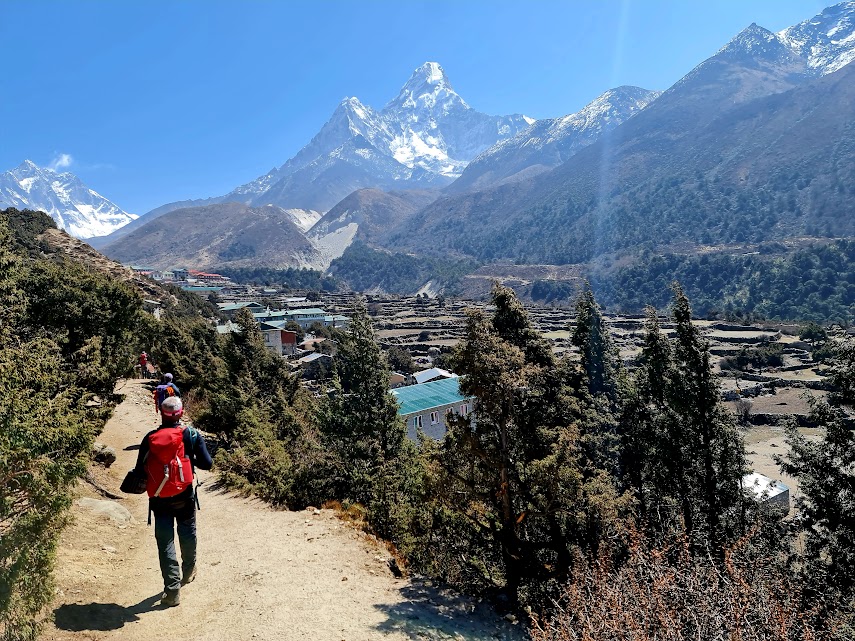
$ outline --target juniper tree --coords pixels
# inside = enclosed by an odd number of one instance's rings
[[[194,414],[194,421],[202,428],[222,435],[227,445],[218,455],[217,463],[221,476],[228,485],[250,490],[270,502],[296,508],[319,499],[325,499],[328,486],[324,475],[329,459],[322,450],[315,418],[317,412],[313,402],[301,388],[296,377],[289,373],[286,360],[266,348],[257,322],[248,310],[241,310],[235,318],[240,331],[231,333],[221,339],[222,365],[212,364],[209,370],[212,378],[204,382],[205,402],[201,412]]]
[[[663,513],[658,507],[669,498],[661,491],[665,486],[662,455],[667,446],[665,425],[668,416],[667,391],[673,368],[673,350],[667,338],[662,334],[655,308],[647,308],[646,315],[644,343],[639,359],[639,365],[633,376],[626,376],[621,387],[622,406],[620,415],[621,451],[621,467],[624,483],[632,491],[637,502],[640,515],[646,524]]]
[[[617,390],[617,379],[619,367],[618,353],[610,337],[603,317],[590,286],[586,283],[575,304],[575,325],[570,342],[580,350],[582,367],[587,377],[588,387],[593,396],[603,395],[612,403],[616,402]]]
[[[800,497],[795,500],[800,512],[799,528],[805,537],[803,576],[814,591],[823,592],[825,586],[835,589],[847,600],[855,596],[855,496],[853,492],[855,463],[855,434],[844,410],[822,401],[811,400],[811,421],[826,431],[821,441],[810,440],[801,434],[794,424],[787,428],[788,455],[777,459],[783,471],[798,479]],[[835,376],[842,378],[847,375],[838,369]]]
[[[847,338],[840,343],[834,346],[829,377],[829,381],[833,389],[830,399],[836,404],[852,406],[855,402],[855,340]]]
[[[592,408],[582,435],[588,457],[597,468],[608,470],[611,475],[622,476],[621,459],[619,455],[619,428],[617,417],[621,400],[619,386],[624,375],[617,350],[610,336],[604,319],[590,287],[587,283],[575,304],[575,326],[570,340],[580,353],[580,363],[586,389],[590,396],[588,403]]]
[[[566,577],[572,568],[573,549],[596,546],[592,540],[614,525],[619,501],[610,478],[600,470],[587,472],[581,435],[587,417],[581,399],[587,395],[572,363],[555,361],[548,346],[531,325],[523,308],[509,289],[498,286],[492,291],[496,311],[492,318],[477,310],[468,311],[465,336],[454,354],[455,369],[465,376],[460,380],[461,393],[475,398],[475,418],[459,417],[449,422],[449,430],[438,453],[438,500],[445,520],[453,518],[469,543],[463,558],[483,573],[469,585],[482,581],[502,584],[512,599],[532,599],[532,590],[543,589],[551,580]]]
[[[675,283],[673,309],[676,337],[671,341],[661,333],[655,310],[648,308],[644,343],[637,370],[624,388],[624,402],[621,415],[621,456],[626,487],[631,488],[644,522],[655,533],[685,529],[696,552],[712,549],[718,555],[723,545],[741,532],[742,501],[741,478],[745,471],[744,448],[732,416],[722,404],[719,387],[712,371],[708,345],[692,322],[689,301]]]
[[[28,232],[40,233],[53,223],[43,214],[10,210],[0,213],[0,372],[0,502],[0,638],[10,641],[34,639],[38,631],[37,618],[53,596],[52,570],[58,538],[65,524],[73,486],[86,469],[93,437],[110,411],[106,405],[87,407],[94,394],[112,390],[112,381],[93,373],[97,368],[116,373],[128,364],[121,359],[121,351],[112,349],[116,338],[132,330],[137,308],[124,286],[93,272],[82,274],[83,270],[61,260],[49,265],[38,253],[27,257],[29,243],[24,243]],[[101,335],[100,319],[85,319],[80,314],[83,309],[107,310],[117,324]],[[18,236],[10,235],[7,221],[14,217]],[[129,303],[129,310],[112,310],[109,305]],[[102,354],[94,348],[99,344],[105,348]],[[82,275],[82,282],[76,287],[76,277]]]
[[[328,404],[324,420],[324,427],[330,448],[334,450],[341,466],[338,481],[340,495],[363,504],[369,509],[371,521],[378,533],[388,537],[392,535],[395,508],[401,502],[402,472],[401,464],[404,458],[412,455],[412,445],[406,441],[406,426],[397,414],[397,405],[389,390],[389,366],[376,340],[370,319],[364,306],[357,304],[346,332],[342,333],[336,358],[335,391]]]
[[[742,500],[741,479],[745,471],[744,447],[732,416],[722,404],[720,390],[711,367],[709,346],[692,323],[690,303],[679,285],[675,284],[673,307],[676,335],[673,344],[673,367],[668,381],[666,431],[662,440],[663,467],[667,476],[669,488],[676,493],[682,506],[685,527],[698,545],[707,545],[718,553],[727,536],[737,533],[739,508]]]

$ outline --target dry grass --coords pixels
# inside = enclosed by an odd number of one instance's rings
[[[324,502],[321,508],[332,510],[339,519],[365,535],[366,540],[379,549],[385,550],[401,571],[406,573],[407,561],[394,544],[374,535],[367,520],[367,512],[362,504],[333,500]]]

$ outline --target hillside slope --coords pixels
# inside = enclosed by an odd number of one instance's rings
[[[307,235],[316,245],[325,258],[325,267],[334,259],[338,258],[356,239],[371,244],[382,244],[389,230],[401,225],[416,212],[437,198],[437,192],[423,190],[417,191],[384,192],[377,189],[361,189],[350,194],[329,211],[308,231]]]
[[[175,210],[157,218],[101,250],[108,256],[124,264],[135,263],[160,268],[183,266],[205,269],[226,265],[235,267],[248,266],[283,267],[292,266],[309,267],[319,265],[319,254],[294,221],[293,214],[274,206],[251,207],[238,203],[230,202],[221,204]]]

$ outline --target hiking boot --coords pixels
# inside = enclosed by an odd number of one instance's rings
[[[185,572],[184,576],[181,581],[181,585],[186,585],[194,581],[197,573],[195,565],[189,572]]]
[[[165,607],[171,607],[178,606],[180,602],[179,591],[173,592],[165,592],[161,599],[161,604]]]

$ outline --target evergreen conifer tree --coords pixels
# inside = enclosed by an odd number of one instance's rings
[[[668,432],[664,435],[663,452],[671,486],[676,488],[681,504],[686,529],[698,545],[706,545],[718,554],[727,537],[738,533],[738,516],[741,512],[741,479],[746,470],[743,444],[731,414],[722,406],[720,391],[711,367],[709,347],[691,321],[691,309],[687,298],[679,285],[675,283],[673,308],[676,336],[673,345],[673,366],[668,389]]]
[[[593,396],[603,395],[612,403],[616,402],[617,394],[617,380],[619,368],[618,354],[609,334],[600,309],[596,302],[590,286],[586,283],[575,304],[575,326],[571,339],[572,344],[580,350],[582,367],[587,377],[588,387]]]
[[[407,442],[405,425],[397,414],[397,405],[389,390],[389,366],[376,340],[370,319],[364,306],[357,304],[347,330],[342,334],[336,359],[336,373],[334,385],[337,389],[329,403],[324,421],[326,436],[330,446],[337,454],[341,467],[339,482],[341,495],[366,506],[373,526],[381,536],[391,537],[394,532],[395,511],[401,500],[401,463],[404,457],[412,455],[412,444]]]
[[[454,354],[454,368],[463,375],[460,384],[462,394],[475,397],[475,420],[462,416],[449,421],[449,430],[438,453],[440,498],[446,519],[458,517],[458,529],[467,532],[469,562],[496,581],[498,572],[510,598],[528,601],[537,590],[548,590],[553,581],[567,576],[572,569],[574,549],[595,549],[600,538],[616,524],[620,502],[609,474],[586,461],[581,434],[590,418],[584,399],[589,399],[572,362],[556,362],[543,338],[534,330],[522,306],[510,290],[497,285],[492,292],[496,311],[492,318],[477,310],[468,311],[465,337]]]
[[[853,490],[853,471],[855,467],[855,432],[848,423],[845,411],[826,402],[813,400],[810,420],[826,431],[821,441],[808,440],[793,424],[787,428],[787,440],[790,450],[788,455],[778,460],[782,470],[798,479],[800,494],[796,501],[800,514],[799,528],[805,538],[803,576],[814,592],[824,592],[826,586],[838,591],[845,601],[855,596],[855,494]],[[837,379],[845,378],[846,374],[838,370],[835,374]]]
[[[647,308],[644,345],[639,360],[639,366],[633,376],[627,376],[622,379],[621,391],[622,405],[620,418],[621,448],[621,466],[625,486],[631,490],[637,502],[640,516],[647,525],[664,512],[659,508],[668,499],[663,490],[665,483],[662,454],[667,449],[665,422],[668,415],[667,392],[673,366],[672,348],[667,338],[662,334],[655,309]]]

